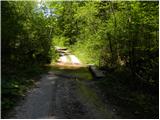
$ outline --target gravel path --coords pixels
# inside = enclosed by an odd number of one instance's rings
[[[25,118],[26,119],[43,118],[48,118],[49,110],[50,112],[52,100],[54,96],[53,92],[56,87],[56,81],[57,77],[53,75],[47,74],[49,75],[42,75],[42,77],[39,82],[36,83],[36,87],[28,92],[25,98],[15,109],[15,111],[11,114],[14,114],[13,118],[17,118],[21,119]]]
[[[50,118],[54,119],[58,118],[63,119],[70,119],[68,118],[75,119],[88,119],[93,118],[91,119],[97,118],[95,119],[106,118],[117,118],[116,114],[112,111],[112,108],[102,104],[99,100],[95,93],[88,88],[88,83],[91,84],[90,82],[85,82],[77,80],[74,78],[67,78],[60,76],[55,75],[53,71],[51,71],[47,73],[49,74],[42,75],[42,77],[39,82],[36,83],[36,87],[29,91],[26,96],[24,100],[20,102],[18,106],[14,109],[10,116],[12,116],[9,118],[16,119],[50,119]]]
[[[59,61],[64,62],[62,63],[67,63],[67,57],[65,56],[61,56],[59,59]]]
[[[69,63],[70,64],[81,64],[80,60],[74,55],[63,55],[65,56],[61,56],[58,61],[63,64]]]
[[[70,59],[71,59],[71,63],[74,64],[81,64],[81,63],[78,58],[74,55],[69,55]]]
[[[10,118],[27,119],[35,119],[39,118],[40,119],[55,118],[59,118],[63,119],[68,118],[91,118],[92,114],[87,111],[85,106],[78,100],[75,92],[76,86],[76,81],[74,80],[56,76],[50,72],[50,74],[44,75],[42,75],[42,77],[40,81],[36,83],[36,88],[35,88],[28,92],[26,98],[17,106],[12,114],[13,116]]]
[[[58,118],[63,119],[70,119],[68,118],[75,119],[86,119],[93,118],[91,119],[97,118],[95,119],[110,118],[119,118],[113,110],[113,108],[103,103],[102,101],[96,93],[93,88],[97,89],[93,86],[94,81],[86,81],[84,77],[83,79],[83,74],[81,73],[79,77],[82,77],[80,81],[77,76],[74,76],[79,74],[76,70],[76,74],[70,75],[72,77],[67,77],[67,74],[63,71],[59,69],[58,73],[57,75],[55,70],[50,71],[46,74],[41,75],[41,79],[36,83],[36,87],[29,91],[28,92],[25,97],[11,113],[9,116],[13,119],[15,118],[22,119],[50,119],[50,118],[54,119]],[[73,56],[71,57],[76,59],[71,61],[73,62],[78,62],[78,59]]]

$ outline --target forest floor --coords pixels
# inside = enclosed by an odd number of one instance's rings
[[[63,119],[68,118],[85,118],[83,119],[92,118],[120,118],[120,117],[116,112],[116,108],[107,104],[102,101],[100,94],[96,86],[94,85],[95,83],[90,72],[87,67],[83,66],[82,64],[80,65],[73,65],[74,60],[70,60],[72,61],[70,65],[67,65],[70,63],[65,63],[54,65],[52,66],[50,72],[49,70],[47,74],[42,74],[40,80],[36,82],[35,87],[26,93],[26,95],[10,114],[8,118],[17,118],[21,119],[25,118],[32,119],[37,118],[41,119],[46,118],[59,118]],[[78,60],[73,54],[71,59],[73,58]]]

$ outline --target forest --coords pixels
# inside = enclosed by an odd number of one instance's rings
[[[38,76],[49,71],[45,64],[55,64],[59,56],[54,46],[66,47],[75,55],[79,58],[82,63],[87,65],[91,64],[95,66],[100,70],[104,71],[106,77],[95,84],[104,95],[104,99],[108,99],[112,104],[119,105],[132,113],[136,116],[135,118],[159,118],[159,1],[102,1],[98,0],[94,1],[42,1],[2,1],[1,4],[1,90],[1,96],[2,118],[6,118],[8,112],[13,109],[29,89],[31,89],[39,78]],[[132,118],[129,114],[128,116],[124,116],[124,118]]]

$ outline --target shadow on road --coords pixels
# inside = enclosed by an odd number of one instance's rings
[[[45,68],[47,72],[41,75],[41,79],[40,80],[36,82],[35,88],[29,91],[28,92],[24,98],[18,105],[11,114],[9,118],[30,119],[45,119],[49,118],[72,119],[91,119],[98,118],[96,119],[109,118],[118,118],[116,114],[113,112],[111,107],[103,102],[100,96],[102,95],[98,92],[98,90],[94,84],[93,78],[87,66],[73,65],[61,65],[55,64],[53,65],[45,65]]]

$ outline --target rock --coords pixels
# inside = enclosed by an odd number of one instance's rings
[[[98,70],[95,66],[91,65],[89,65],[89,68],[92,73],[96,78],[100,78],[105,77],[105,75],[102,71]]]

